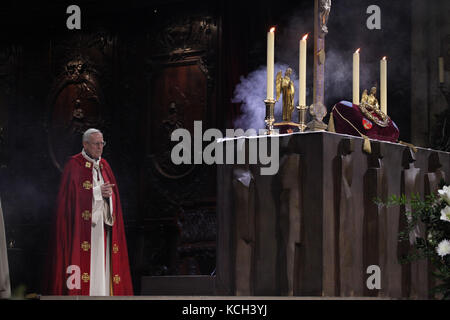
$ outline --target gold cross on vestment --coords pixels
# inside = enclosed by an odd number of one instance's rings
[[[82,244],[81,245],[81,249],[82,247],[83,251],[88,251],[90,249],[90,245],[89,242],[85,241],[84,240]]]
[[[116,274],[113,278],[113,280],[115,284],[119,284],[120,280],[121,280],[120,276]]]
[[[88,273],[83,273],[82,278],[83,282],[87,283],[90,279],[90,277]]]
[[[87,221],[90,220],[90,219],[92,215],[89,210],[86,210],[82,212],[82,218]]]
[[[92,183],[90,181],[86,181],[83,183],[83,187],[87,190],[90,190],[92,187]]]

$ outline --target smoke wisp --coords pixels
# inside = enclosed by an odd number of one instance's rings
[[[235,89],[232,101],[234,103],[241,103],[241,114],[239,118],[234,121],[234,128],[240,128],[246,130],[251,128],[257,130],[265,128],[265,107],[264,100],[266,99],[267,91],[267,70],[266,66],[262,66],[252,72],[246,77],[241,77],[240,82]],[[298,105],[298,76],[292,65],[290,65],[283,63],[274,63],[275,77],[280,70],[284,76],[286,69],[290,67],[293,71],[290,78],[294,83],[295,91],[294,105]],[[276,121],[281,121],[282,115],[282,94],[275,105],[275,117]],[[274,96],[276,99],[276,89],[275,78],[274,81]],[[297,112],[295,109],[293,115],[293,119]]]

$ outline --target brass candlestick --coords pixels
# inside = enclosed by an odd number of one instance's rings
[[[277,130],[280,134],[292,133],[299,130],[299,124],[292,121],[292,114],[295,108],[294,103],[294,96],[295,92],[294,83],[291,79],[292,72],[292,68],[287,68],[284,78],[282,75],[282,71],[278,71],[276,79],[276,101],[278,101],[281,95],[283,96],[282,101],[282,121],[278,122],[273,125]]]
[[[266,126],[266,130],[265,135],[270,135],[274,134],[274,127],[273,125],[275,121],[274,114],[274,109],[275,103],[276,101],[272,99],[266,99],[268,100],[264,100],[264,102],[266,106],[266,115],[265,120]]]
[[[308,106],[297,106],[296,109],[297,107],[299,118],[299,132],[304,132],[307,127],[306,120]]]

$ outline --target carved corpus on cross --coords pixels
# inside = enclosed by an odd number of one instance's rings
[[[327,113],[327,109],[324,103],[324,83],[325,61],[325,37],[328,32],[327,24],[329,15],[331,8],[331,0],[315,0],[314,15],[314,80],[314,88],[313,105],[310,106],[310,113],[313,119],[307,126],[309,130],[313,131],[326,130],[328,126],[322,121]]]

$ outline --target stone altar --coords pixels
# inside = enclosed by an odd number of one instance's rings
[[[437,190],[440,179],[450,176],[450,153],[421,148],[413,149],[400,144],[371,140],[372,154],[363,153],[361,138],[327,132],[307,132],[280,136],[280,166],[277,175],[261,176],[259,164],[217,165],[217,223],[218,227],[215,290],[217,295],[295,296],[406,297],[423,299],[429,298],[429,289],[432,283],[428,261],[420,261],[405,265],[398,264],[398,256],[408,251],[408,244],[398,243],[398,234],[405,222],[404,213],[407,208],[377,206],[373,200],[377,197],[385,198],[393,194],[397,195],[418,192],[423,195]],[[366,268],[371,265],[379,265],[381,273],[381,289],[369,290],[366,284],[369,275]],[[242,148],[248,148],[248,143],[244,143]]]

